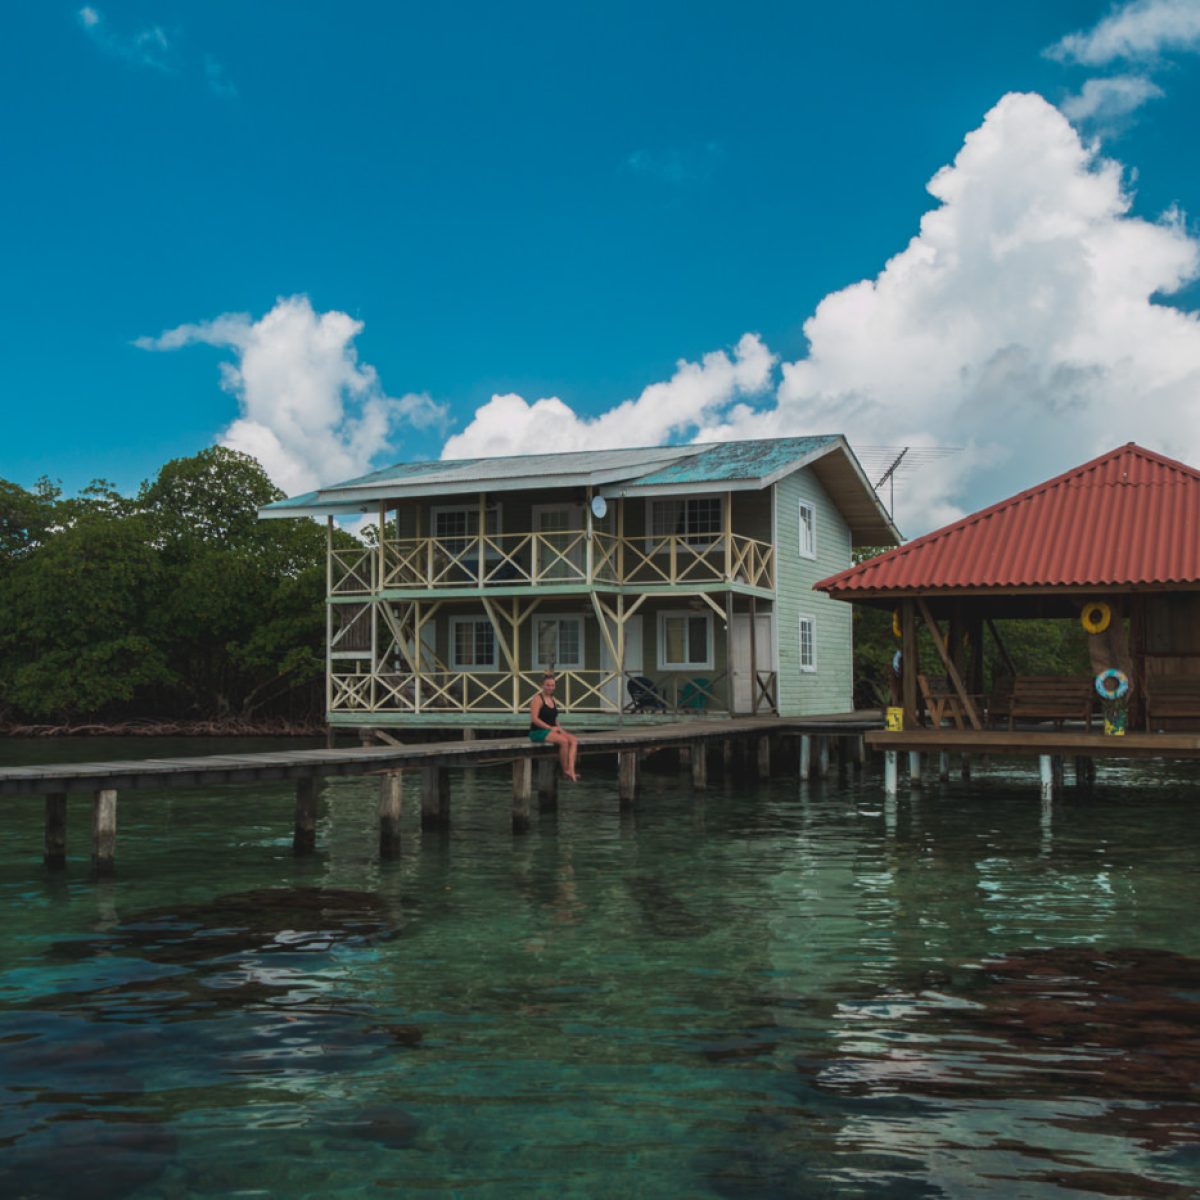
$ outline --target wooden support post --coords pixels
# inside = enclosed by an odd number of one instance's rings
[[[769,780],[771,772],[771,747],[769,735],[763,734],[757,738],[757,773],[759,780],[764,781]]]
[[[734,761],[734,742],[732,738],[725,738],[722,742],[722,769],[723,775],[727,777],[732,774]]]
[[[638,756],[636,751],[631,750],[618,752],[618,786],[619,800],[622,807],[630,807],[634,804],[636,797],[638,769]]]
[[[382,776],[380,782],[379,833],[380,854],[381,858],[393,857],[400,853],[401,845],[401,822],[403,803],[403,771],[389,771]]]
[[[539,800],[539,810],[543,812],[555,811],[558,806],[558,766],[557,759],[553,757],[543,757],[538,760],[537,767],[537,789]]]
[[[896,796],[898,790],[897,779],[897,751],[889,750],[884,753],[884,791],[887,796]]]
[[[1061,791],[1064,785],[1065,775],[1065,763],[1064,756],[1060,755],[1052,755],[1052,770],[1054,785],[1056,793]]]
[[[677,747],[678,753],[678,765],[681,772],[685,772],[690,769],[692,762],[692,746],[689,744],[682,744]]]
[[[910,783],[919,787],[922,782],[922,755],[918,752],[909,752],[908,756],[909,762],[909,771]]]
[[[1054,776],[1052,756],[1048,755],[1039,755],[1039,762],[1041,797],[1043,801],[1052,800],[1054,793]]]
[[[702,791],[706,789],[708,781],[707,770],[707,747],[703,741],[696,741],[691,744],[691,766],[692,786],[694,790]]]
[[[450,791],[448,770],[443,766],[426,763],[422,767],[421,825],[423,829],[435,829],[448,827],[450,818]]]
[[[904,711],[904,727],[908,730],[918,729],[918,690],[916,677],[920,670],[917,631],[917,611],[913,601],[906,600],[901,603],[902,640],[902,704]]]
[[[476,731],[474,728],[464,727],[462,731],[462,737],[463,741],[472,741],[476,739]]]
[[[531,827],[532,769],[532,759],[527,755],[514,759],[512,765],[512,833],[519,834],[527,832]]]
[[[296,780],[293,850],[296,855],[309,855],[315,851],[316,841],[316,833],[318,778],[310,777]]]
[[[59,792],[45,795],[44,866],[50,869],[63,869],[66,864],[66,841],[67,793]]]
[[[963,782],[968,782],[971,780],[972,768],[972,763],[970,755],[964,753],[961,757],[960,768],[960,777]]]
[[[813,767],[812,758],[812,735],[802,734],[800,738],[799,759],[798,773],[800,778],[806,780],[811,776]]]
[[[92,865],[97,874],[109,874],[115,870],[116,829],[117,807],[117,791],[112,789],[101,789],[94,792],[92,830],[93,842]]]
[[[816,769],[818,777],[823,779],[827,777],[829,772],[829,736],[821,735],[817,737]]]
[[[940,781],[945,782],[949,781],[950,767],[950,754],[946,751],[941,751],[939,754],[938,777]]]
[[[865,765],[866,756],[864,737],[859,733],[858,735],[852,735],[850,739],[850,754],[853,762],[858,769],[862,769]]]

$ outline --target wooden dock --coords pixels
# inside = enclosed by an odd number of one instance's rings
[[[0,768],[0,796],[44,794],[46,809],[43,859],[48,868],[61,868],[66,862],[67,795],[72,792],[92,793],[92,863],[98,873],[111,872],[115,863],[118,794],[125,789],[164,789],[269,781],[296,781],[296,799],[293,847],[301,855],[315,851],[319,779],[333,775],[380,775],[380,851],[385,857],[399,850],[403,773],[420,774],[422,828],[439,828],[449,825],[452,769],[511,763],[513,778],[512,830],[517,834],[529,829],[531,802],[535,787],[544,808],[553,808],[557,793],[557,753],[521,737],[372,746],[346,749],[283,750],[262,753],[76,763]],[[636,796],[639,758],[656,750],[675,746],[689,762],[693,787],[707,787],[708,748],[718,742],[724,747],[724,763],[730,763],[735,741],[752,743],[754,770],[761,779],[770,775],[772,739],[799,737],[801,773],[823,773],[828,767],[830,742],[842,738],[861,762],[863,735],[880,725],[876,713],[851,713],[805,718],[737,718],[581,733],[580,754],[616,754],[619,803],[631,806]]]

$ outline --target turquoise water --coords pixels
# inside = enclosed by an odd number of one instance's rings
[[[360,1196],[953,1197],[1191,1196],[1200,1185],[1200,942],[1195,789],[1185,768],[1103,768],[1096,789],[1041,806],[1033,770],[993,773],[884,800],[878,774],[816,782],[714,783],[701,799],[672,767],[645,776],[636,815],[619,814],[614,775],[585,759],[589,776],[519,840],[509,834],[509,775],[503,767],[455,775],[451,833],[422,835],[408,798],[402,856],[381,864],[375,849],[376,783],[342,778],[325,784],[316,858],[292,859],[290,787],[268,785],[120,795],[116,879],[88,878],[88,797],[71,797],[67,872],[41,870],[41,798],[5,799],[0,867],[0,1197],[356,1197]],[[0,762],[230,751],[227,744],[89,741],[0,744]]]

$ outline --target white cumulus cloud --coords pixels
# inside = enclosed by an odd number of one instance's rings
[[[381,453],[393,454],[390,442],[400,424],[429,428],[443,425],[446,411],[423,393],[390,398],[383,390],[373,366],[359,362],[353,342],[364,326],[339,310],[317,313],[306,296],[281,298],[270,311],[256,321],[248,314],[225,314],[209,321],[178,326],[154,338],[140,338],[134,343],[145,350],[172,350],[198,343],[233,350],[235,360],[221,364],[221,386],[237,398],[241,415],[221,434],[221,444],[254,455],[280,487],[292,494],[364,473]]]
[[[1133,0],[1117,7],[1089,30],[1069,34],[1047,50],[1048,56],[1064,61],[1072,61],[1091,66],[1100,66],[1122,59],[1151,59],[1170,51],[1191,51],[1200,48],[1200,4],[1195,0]]]
[[[1148,78],[1136,75],[1120,75],[1111,77],[1090,79],[1083,84],[1080,92],[1067,98],[1059,107],[1070,120],[1078,125],[1085,124],[1102,129],[1110,129],[1149,100],[1163,98],[1164,92]]]
[[[770,387],[775,358],[756,333],[743,334],[730,355],[721,349],[704,355],[699,363],[680,360],[671,379],[647,386],[636,399],[629,399],[596,418],[582,418],[556,396],[529,403],[516,394],[497,395],[477,410],[468,427],[447,441],[442,458],[451,458],[653,445],[690,432],[738,396],[755,396]]]

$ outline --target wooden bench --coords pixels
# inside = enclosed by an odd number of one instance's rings
[[[918,688],[932,727],[940,727],[949,718],[957,729],[965,729],[968,723],[961,700],[948,677],[944,676],[930,678],[924,674],[917,674]],[[982,719],[983,709],[983,697],[973,694],[969,696],[978,716]]]
[[[1013,690],[1009,707],[1008,726],[1011,731],[1017,719],[1052,720],[1059,728],[1067,720],[1082,720],[1090,730],[1093,710],[1093,679],[1086,677],[1039,676],[1018,676],[1013,680]]]
[[[1159,675],[1146,678],[1145,700],[1146,728],[1153,731],[1159,721],[1175,719],[1200,719],[1200,676],[1182,675]]]

